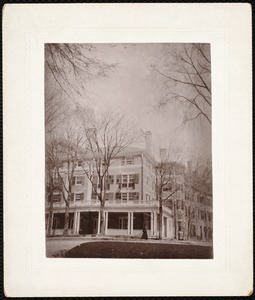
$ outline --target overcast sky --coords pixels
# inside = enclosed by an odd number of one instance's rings
[[[191,123],[184,128],[180,126],[182,122],[182,113],[179,106],[173,105],[168,105],[162,109],[158,108],[157,104],[166,91],[160,78],[155,79],[150,68],[151,64],[161,60],[164,53],[162,50],[162,44],[98,44],[96,47],[98,51],[97,56],[107,62],[119,63],[115,70],[109,77],[98,79],[88,83],[87,88],[89,91],[82,96],[82,102],[86,105],[90,105],[99,113],[107,109],[113,109],[125,113],[134,123],[137,129],[141,128],[145,131],[149,130],[152,132],[155,151],[160,147],[168,147],[170,145],[185,152],[185,156],[191,156],[193,153],[207,155],[211,153],[211,128],[206,122],[202,122]]]
[[[158,104],[161,98],[166,92],[166,88],[163,83],[163,78],[155,77],[150,66],[154,63],[163,63],[166,53],[162,51],[166,44],[93,44],[96,48],[95,56],[100,59],[108,63],[117,63],[118,67],[107,77],[96,79],[86,83],[86,90],[81,96],[79,100],[82,106],[92,108],[99,114],[106,110],[114,110],[126,114],[127,118],[133,122],[139,136],[138,141],[144,144],[144,139],[141,134],[140,127],[145,131],[151,131],[153,136],[153,141],[154,151],[157,152],[160,147],[171,147],[184,152],[186,159],[194,154],[210,155],[211,151],[211,127],[205,122],[191,122],[185,128],[181,127],[183,110],[175,104],[167,105],[159,110]],[[174,46],[178,49],[178,43]]]

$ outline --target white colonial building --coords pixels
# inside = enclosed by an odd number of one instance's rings
[[[187,193],[184,182],[185,165],[177,169],[171,174],[173,184],[178,183],[181,188],[162,206],[162,214],[160,214],[157,190],[156,167],[157,163],[151,154],[151,133],[147,131],[146,149],[134,147],[128,147],[117,155],[112,161],[105,179],[106,199],[103,212],[106,225],[105,234],[111,236],[141,236],[145,225],[149,238],[158,238],[160,229],[162,238],[171,239],[182,239],[196,238],[202,240],[206,240],[208,236],[212,237],[212,214],[211,203],[208,199],[202,201],[198,193]],[[75,165],[72,181],[72,193],[69,208],[69,235],[94,235],[100,233],[100,203],[93,188],[98,186],[98,179],[95,175],[91,183],[84,171],[84,161],[78,160]],[[46,232],[50,235],[63,235],[65,219],[65,212],[66,204],[59,186],[61,184],[59,178],[54,178],[54,184],[55,188],[50,198],[46,191]],[[64,160],[60,167],[60,173],[64,181],[67,171],[67,164]],[[174,189],[174,185],[164,186],[163,194],[166,195]]]

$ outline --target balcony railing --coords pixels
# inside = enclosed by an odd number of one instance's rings
[[[150,206],[154,206],[158,204],[159,203],[155,200],[108,200],[105,202],[105,206],[119,205],[128,206],[139,205]],[[100,202],[99,200],[95,200],[91,199],[93,200],[72,201],[70,203],[70,208],[85,206],[83,207],[92,206],[100,206]],[[65,202],[61,201],[62,202],[54,202],[53,205],[54,208],[64,208],[65,206]],[[46,202],[46,207],[50,207],[50,202]]]

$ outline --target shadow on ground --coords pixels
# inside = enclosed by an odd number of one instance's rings
[[[123,242],[105,241],[103,242],[92,242],[84,243],[73,248],[65,253],[65,257],[72,258],[149,258],[153,259],[158,258],[186,259],[209,259],[213,258],[213,254],[212,247],[208,246],[191,245],[169,244],[155,243],[151,243],[131,242],[133,243]]]

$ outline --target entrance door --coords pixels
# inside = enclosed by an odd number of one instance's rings
[[[98,213],[96,212],[81,212],[80,217],[80,234],[85,235],[96,234],[97,232],[97,225]]]

